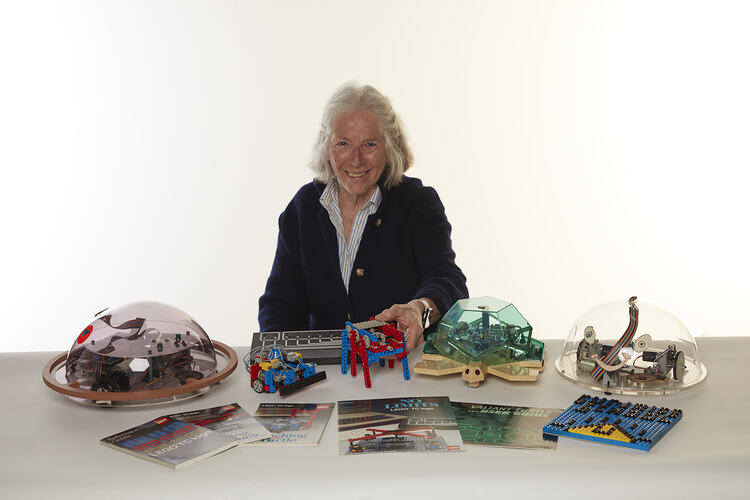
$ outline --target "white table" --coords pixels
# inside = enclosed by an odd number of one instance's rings
[[[616,398],[683,409],[684,417],[649,453],[560,437],[556,452],[468,446],[465,452],[432,454],[407,453],[340,457],[337,453],[335,412],[318,447],[275,448],[245,446],[236,448],[177,472],[101,446],[98,439],[164,414],[237,402],[252,412],[261,401],[279,401],[279,395],[257,394],[249,387],[249,377],[241,363],[236,372],[206,395],[165,406],[106,409],[82,406],[48,389],[41,380],[41,369],[54,353],[0,353],[0,375],[2,379],[0,442],[0,498],[126,498],[132,500],[163,498],[253,498],[257,496],[290,499],[325,498],[498,498],[508,496],[539,498],[655,498],[671,500],[690,498],[750,498],[750,487],[745,476],[750,476],[750,393],[746,376],[750,360],[750,337],[697,339],[709,376],[702,386],[678,395],[659,398],[612,396]],[[373,389],[364,389],[361,370],[356,378],[341,375],[339,366],[325,366],[329,380],[311,386],[285,399],[294,402],[331,402],[339,400],[388,397],[446,395],[454,400],[526,406],[567,408],[581,393],[595,394],[563,379],[552,366],[560,352],[562,341],[548,341],[547,367],[537,383],[510,383],[490,376],[478,389],[470,389],[457,375],[439,378],[413,374],[409,382],[404,382],[399,364],[393,369],[373,367]],[[410,358],[411,368],[421,356],[417,353]],[[240,360],[247,348],[238,348]]]

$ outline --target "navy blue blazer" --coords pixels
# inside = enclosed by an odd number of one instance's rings
[[[455,254],[451,246],[451,229],[443,205],[434,189],[423,185],[420,179],[405,177],[400,184],[387,190],[381,185],[382,199],[378,211],[369,216],[353,266],[348,295],[341,277],[336,233],[326,210],[318,201],[326,185],[317,181],[304,185],[296,194],[279,218],[279,233],[275,258],[264,294],[259,298],[259,323],[261,331],[341,329],[347,320],[364,321],[393,305],[421,297],[430,297],[443,314],[459,299],[468,297],[466,278],[455,262]]]

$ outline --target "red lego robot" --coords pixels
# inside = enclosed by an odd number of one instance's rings
[[[372,320],[353,324],[348,322],[342,331],[341,368],[343,374],[347,374],[347,363],[351,361],[351,370],[352,376],[356,376],[357,361],[359,357],[364,374],[365,388],[371,388],[371,382],[369,366],[377,360],[380,366],[384,366],[386,356],[393,356],[388,360],[390,369],[394,367],[395,359],[402,362],[404,380],[409,380],[409,371],[407,354],[405,348],[405,342],[404,333],[388,323],[371,319]]]

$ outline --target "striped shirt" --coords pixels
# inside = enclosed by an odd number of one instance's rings
[[[377,185],[370,199],[357,213],[354,219],[348,243],[344,235],[342,215],[340,211],[338,195],[338,184],[329,182],[319,199],[320,203],[327,211],[332,224],[336,230],[338,243],[340,270],[345,287],[348,293],[351,273],[368,217],[378,210],[382,197],[381,191]]]

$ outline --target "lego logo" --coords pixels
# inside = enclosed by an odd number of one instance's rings
[[[93,329],[92,325],[89,325],[80,333],[77,339],[77,344],[82,344],[90,335]]]

